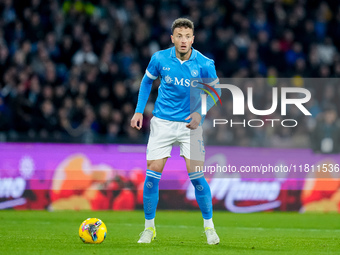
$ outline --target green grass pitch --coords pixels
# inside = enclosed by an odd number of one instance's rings
[[[0,254],[35,254],[62,255],[69,254],[76,255],[95,254],[99,255],[112,254],[195,254],[309,254],[340,254],[340,214],[324,214],[272,213],[238,214],[223,212],[214,212],[214,223],[221,240],[221,244],[212,246],[206,244],[206,240],[203,231],[203,222],[199,211],[158,211],[156,219],[157,235],[157,240],[149,244],[137,244],[139,233],[144,229],[143,211],[124,212],[110,211],[86,212],[82,211],[74,212],[20,211],[7,210],[0,212],[1,223],[0,228]],[[83,220],[89,217],[97,217],[104,221],[108,229],[107,239],[101,244],[83,244],[78,236],[78,229]]]

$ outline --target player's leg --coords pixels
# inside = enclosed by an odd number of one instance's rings
[[[163,169],[167,160],[167,158],[156,160],[147,160],[147,167],[146,176],[144,184],[143,195],[143,204],[145,219],[145,228],[140,237],[137,243],[149,243],[156,238],[155,218],[156,210],[158,204],[159,198],[159,183]]]
[[[204,221],[204,228],[209,227],[214,229],[214,225],[212,219],[213,212],[212,209],[212,200],[211,193],[209,185],[204,176],[204,173],[200,171],[195,171],[195,167],[201,167],[204,165],[204,161],[191,160],[185,157],[186,164],[190,180],[195,190],[195,194],[196,200],[202,213]]]
[[[197,171],[197,169],[202,169],[204,162],[202,161],[192,160],[185,158],[186,163],[189,176],[190,180],[194,187],[196,200],[199,206],[202,213],[204,224],[204,228],[206,235],[208,244],[219,244],[220,240],[215,230],[214,225],[212,218],[213,214],[212,201],[211,191],[209,185],[204,176],[204,173],[200,171]]]
[[[198,129],[190,131],[190,135],[186,137],[183,135],[182,139],[180,139],[181,153],[185,160],[188,173],[191,182],[194,187],[196,200],[202,213],[204,223],[204,227],[207,239],[208,244],[218,244],[220,240],[215,230],[214,225],[212,218],[213,214],[212,201],[211,191],[209,185],[204,176],[204,172],[200,171],[203,168],[205,156],[205,152],[202,135],[202,130],[200,126]]]
[[[156,237],[155,221],[154,223],[156,211],[159,198],[159,182],[161,178],[161,175],[168,157],[170,157],[172,146],[174,142],[173,132],[168,128],[171,128],[171,122],[162,120],[154,117],[152,118],[150,127],[151,129],[147,150],[147,165],[146,178],[144,183],[143,196],[143,204],[145,219],[145,228],[138,242],[139,243],[149,243]]]

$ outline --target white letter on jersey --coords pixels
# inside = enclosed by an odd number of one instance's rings
[[[179,82],[176,76],[175,78],[175,85],[179,85],[183,86],[183,82],[184,78],[182,78]]]
[[[197,87],[197,83],[194,84],[194,82],[198,82],[198,80],[192,80],[191,83],[192,88],[193,87]]]

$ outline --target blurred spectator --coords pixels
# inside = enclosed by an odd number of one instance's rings
[[[319,60],[322,64],[331,65],[333,62],[336,51],[336,49],[332,42],[331,38],[327,37],[326,37],[323,43],[318,45],[317,47],[317,51],[319,58]]]
[[[98,58],[94,52],[93,52],[91,43],[89,42],[84,42],[82,47],[83,48],[78,51],[77,51],[73,57],[73,63],[76,65],[80,65],[84,63],[87,63],[95,65],[98,61]]]
[[[10,125],[10,113],[8,107],[5,105],[4,100],[0,95],[0,132],[8,130]]]
[[[9,23],[14,22],[16,18],[16,13],[15,9],[13,5],[13,1],[11,0],[7,0],[3,1],[2,11],[2,15],[4,22],[8,24]]]
[[[314,152],[321,153],[340,153],[340,123],[336,109],[333,105],[329,105],[325,107],[325,108],[322,114],[317,121],[316,126],[312,133],[312,139],[311,137],[312,147]]]

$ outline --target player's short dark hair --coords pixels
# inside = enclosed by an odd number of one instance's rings
[[[186,18],[179,18],[177,19],[173,22],[171,29],[173,34],[175,28],[183,27],[186,28],[189,28],[193,30],[194,33],[194,25],[192,21]]]

